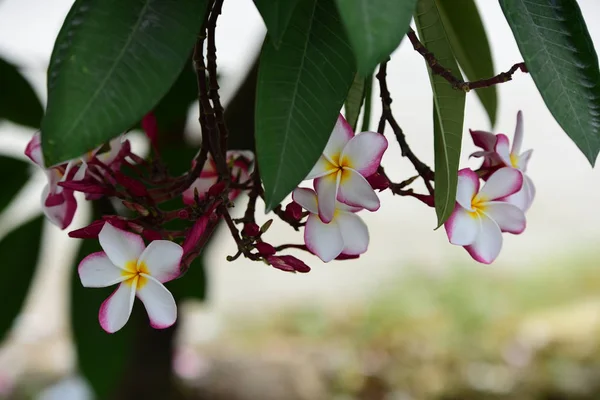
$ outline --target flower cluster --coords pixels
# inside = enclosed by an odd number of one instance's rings
[[[293,193],[293,200],[309,212],[304,233],[304,237],[307,248],[324,262],[328,262],[338,257],[357,256],[365,252],[369,243],[369,236],[366,224],[355,214],[363,208],[373,212],[380,208],[380,201],[368,179],[376,173],[388,144],[384,136],[375,132],[363,132],[356,135],[341,114],[322,154],[306,179],[314,179],[314,190],[298,187]]]
[[[456,204],[454,211],[446,223],[445,227],[450,243],[464,247],[476,261],[487,264],[492,263],[499,255],[503,242],[502,233],[520,234],[525,230],[526,224],[525,212],[530,208],[536,193],[532,180],[525,174],[532,150],[521,153],[523,137],[523,121],[522,114],[519,110],[512,149],[507,135],[501,134],[496,135],[482,131],[470,131],[474,144],[482,149],[471,156],[484,158],[482,165],[477,172],[467,168],[459,171]],[[480,178],[486,182],[480,189]]]

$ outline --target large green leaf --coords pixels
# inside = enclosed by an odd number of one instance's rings
[[[356,74],[354,81],[350,89],[347,97],[345,103],[345,117],[347,121],[354,131],[356,127],[360,113],[361,108],[364,100],[366,84],[367,79],[363,77],[358,74]]]
[[[345,26],[357,60],[358,72],[363,76],[371,74],[379,63],[385,60],[399,45],[409,26],[412,15],[415,10],[416,0],[336,0],[340,14]]]
[[[4,294],[0,311],[0,339],[4,337],[12,325],[13,321],[20,311],[28,291],[35,270],[39,252],[44,218],[38,217],[14,230],[0,241],[0,258],[2,262],[2,270],[3,276],[0,282],[0,292]]]
[[[593,166],[600,150],[600,74],[596,52],[577,2],[573,0],[501,0],[500,4],[513,33],[526,65],[546,105],[558,123],[584,154]]]
[[[40,101],[37,95],[27,80],[22,76],[17,67],[0,58],[0,120],[5,119],[21,125],[38,128],[43,115],[43,109]]]
[[[55,44],[48,72],[48,106],[42,124],[42,141],[46,163],[50,165],[78,156],[116,136],[138,122],[167,92],[180,73],[189,57],[201,25],[207,6],[207,0],[111,0],[105,1],[77,0],[71,9],[62,27]]]
[[[2,186],[2,190],[0,190],[0,214],[4,209],[11,201],[25,184],[29,176],[28,170],[29,166],[26,162],[10,157],[0,155],[0,171],[9,171],[11,172],[4,175]]]
[[[454,209],[458,179],[457,175],[460,155],[465,103],[465,95],[463,91],[453,89],[450,83],[440,76],[432,74],[428,68],[434,97],[434,106],[440,128],[434,131],[435,175],[435,206],[439,226],[445,222]],[[435,0],[418,0],[415,20],[421,41],[436,57],[440,64],[448,68],[457,77],[462,76],[455,58]]]
[[[297,5],[299,0],[253,0],[262,17],[268,30],[268,33],[271,39],[271,43],[277,48],[280,44],[284,34],[288,26],[294,10]]]
[[[484,27],[474,0],[438,0],[437,5],[452,49],[457,60],[468,80],[473,81],[494,76],[494,66],[489,43]],[[476,89],[476,93],[480,99],[489,117],[491,124],[495,124],[497,109],[497,93],[495,85],[487,88]]]
[[[260,59],[257,89],[256,120],[256,140],[257,156],[265,189],[266,207],[269,211],[282,201],[306,176],[322,152],[329,138],[356,72],[353,55],[333,0],[302,0],[296,8],[279,49],[274,49],[268,37],[263,47]]]

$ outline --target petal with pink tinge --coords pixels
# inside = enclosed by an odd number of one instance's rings
[[[323,222],[328,223],[332,220],[335,212],[336,204],[336,196],[337,196],[340,183],[341,171],[336,174],[332,174],[319,178],[314,181],[314,184],[317,196],[319,216]]]
[[[323,155],[331,162],[340,155],[344,147],[354,135],[354,133],[351,127],[344,118],[341,114],[338,117],[336,124],[328,141],[324,150]]]
[[[505,167],[498,170],[492,174],[479,192],[478,197],[487,201],[491,201],[512,195],[520,190],[523,184],[523,174],[519,170],[509,167]]]
[[[519,154],[521,150],[523,139],[523,119],[522,112],[520,109],[517,114],[517,118],[514,137],[513,138],[513,144],[512,148],[511,153],[515,154]]]
[[[46,206],[46,201],[49,195],[49,187],[47,184],[42,191],[42,210],[50,222],[61,229],[65,229],[69,226],[73,219],[77,208],[77,203],[72,191],[70,190],[65,190],[61,193],[64,200],[62,203],[54,206]]]
[[[495,147],[496,143],[496,137],[493,133],[482,131],[470,130],[470,134],[471,134],[474,145],[481,148],[485,151],[493,151]]]
[[[121,329],[127,322],[131,314],[133,306],[138,278],[137,277],[132,280],[132,284],[125,283],[121,283],[117,289],[101,304],[99,315],[99,321],[102,328],[109,333],[113,333]]]
[[[123,281],[128,278],[123,274],[123,270],[115,266],[104,252],[96,252],[89,255],[82,260],[78,267],[78,272],[81,282],[84,287],[90,287],[97,288],[111,286]]]
[[[479,232],[480,224],[478,215],[468,211],[459,205],[457,205],[455,209],[444,225],[450,243],[462,246],[469,245],[473,243]]]
[[[485,214],[496,222],[502,231],[517,234],[522,233],[526,227],[526,219],[522,210],[515,205],[500,201],[485,203]]]
[[[342,178],[339,187],[337,198],[339,201],[348,205],[356,207],[361,207],[371,211],[375,211],[379,209],[380,203],[378,196],[365,178],[357,172],[349,168],[344,168]]]
[[[367,226],[361,218],[353,213],[344,212],[340,212],[336,216],[335,221],[339,226],[344,245],[343,252],[348,255],[356,255],[363,254],[367,250],[369,243],[369,234]]]
[[[512,163],[509,145],[509,140],[507,136],[503,134],[497,134],[497,141],[495,149],[496,152],[504,164],[509,167],[513,167]]]
[[[311,213],[318,214],[317,196],[314,190],[306,188],[296,188],[292,194],[292,199],[299,205]]]
[[[325,157],[321,155],[314,166],[305,179],[305,180],[318,178],[326,175],[331,174],[336,172],[338,168],[333,164]]]
[[[197,190],[199,199],[203,199],[210,188],[217,182],[218,178],[217,176],[210,176],[196,179],[189,188],[184,191],[182,195],[184,203],[189,205],[195,203],[194,195],[194,191]]]
[[[165,286],[152,277],[143,275],[145,281],[144,285],[141,285],[137,291],[137,297],[141,300],[145,307],[152,327],[158,329],[168,328],[174,324],[177,318],[177,306],[172,294]]]
[[[338,224],[334,221],[328,224],[322,222],[317,215],[311,214],[308,218],[305,228],[304,237],[307,248],[324,262],[328,262],[336,258],[342,252],[344,245],[343,238]]]
[[[502,246],[503,240],[501,231],[497,224],[491,219],[485,215],[481,215],[480,222],[480,228],[479,233],[473,243],[465,248],[470,255],[477,261],[486,264],[492,263],[498,256]]]
[[[386,138],[381,134],[374,132],[363,132],[353,137],[346,145],[340,157],[340,165],[351,168],[355,170],[365,177],[372,175],[376,172],[380,164],[383,155],[388,145]]]
[[[27,145],[25,151],[25,155],[33,161],[36,164],[42,168],[45,169],[42,151],[41,144],[41,137],[39,132],[36,132],[32,137],[31,141]]]
[[[104,225],[98,236],[101,246],[115,266],[125,269],[128,262],[136,262],[145,249],[145,245],[143,239],[139,235],[119,229],[107,222]]]
[[[153,240],[139,257],[138,264],[145,263],[149,274],[163,284],[178,277],[180,273],[179,269],[181,258],[183,254],[183,248],[179,245],[173,242],[166,240]]]
[[[468,210],[472,210],[472,200],[475,195],[479,190],[479,178],[475,172],[470,169],[466,168],[459,171],[458,174],[458,179],[456,200],[460,206]]]

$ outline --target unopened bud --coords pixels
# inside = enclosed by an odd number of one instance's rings
[[[299,204],[295,202],[291,202],[286,206],[285,210],[285,214],[287,218],[291,220],[298,221],[302,218],[302,208]]]
[[[208,191],[208,195],[214,197],[215,197],[221,194],[225,189],[225,182],[223,181],[219,181],[210,187]]]
[[[388,188],[389,188],[390,184],[389,180],[383,175],[379,174],[377,172],[373,174],[366,178],[368,182],[374,190],[377,190],[382,191]]]
[[[255,237],[259,236],[260,232],[260,230],[259,226],[255,223],[247,223],[243,226],[245,227],[242,229],[242,234],[248,237]]]
[[[261,233],[265,233],[270,227],[273,221],[273,219],[270,219],[261,226],[260,231]]]
[[[266,257],[272,256],[276,253],[276,249],[270,244],[265,242],[260,242],[255,245],[255,246],[261,256]]]

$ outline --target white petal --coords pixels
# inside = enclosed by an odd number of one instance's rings
[[[476,261],[486,264],[492,263],[497,257],[501,249],[503,240],[501,231],[497,224],[483,213],[480,219],[480,230],[474,242],[465,248]]]
[[[509,145],[509,140],[507,136],[503,134],[497,134],[497,141],[495,151],[498,155],[504,164],[508,167],[513,167],[512,163],[510,150]]]
[[[179,269],[181,258],[183,254],[183,248],[179,245],[173,242],[166,240],[153,240],[138,258],[138,266],[142,263],[144,263],[149,274],[160,282],[164,283],[176,278],[181,274]]]
[[[104,252],[96,252],[89,255],[82,260],[78,267],[78,272],[81,282],[84,287],[95,287],[95,288],[111,286],[124,280],[128,277],[123,274],[124,271],[113,264]]]
[[[459,205],[468,210],[472,210],[472,200],[475,195],[479,190],[479,178],[477,174],[469,168],[466,168],[459,171],[458,174],[457,195],[456,200],[459,204]]]
[[[335,212],[336,202],[336,197],[338,193],[339,183],[340,185],[341,171],[336,174],[332,174],[319,178],[314,181],[314,184],[317,195],[318,208],[319,216],[323,222],[328,223],[332,220]]]
[[[173,325],[177,318],[177,310],[176,303],[172,295],[165,286],[151,277],[143,276],[144,282],[140,284],[137,291],[137,295],[144,305],[149,316],[151,327],[158,329],[162,329],[167,328]]]
[[[496,222],[502,231],[520,235],[525,229],[526,225],[526,219],[522,210],[515,205],[502,201],[493,201],[485,204],[485,209],[484,213]]]
[[[25,151],[25,155],[30,158],[33,162],[43,169],[45,169],[43,155],[41,145],[41,139],[40,132],[36,132],[32,137],[26,147]]]
[[[72,221],[77,208],[77,203],[72,191],[68,190],[62,191],[62,195],[64,199],[62,203],[55,206],[48,207],[45,204],[49,194],[49,187],[47,184],[42,191],[42,210],[49,221],[61,229],[66,229]]]
[[[490,176],[485,184],[479,192],[478,197],[487,201],[491,201],[512,195],[520,190],[523,184],[523,174],[518,170],[507,166],[496,171]]]
[[[379,209],[380,203],[378,196],[365,178],[357,172],[349,168],[344,168],[340,182],[337,197],[339,201],[348,205],[356,207],[361,207],[371,211],[375,211]]]
[[[194,204],[195,199],[194,196],[194,191],[197,190],[199,199],[203,199],[206,195],[211,186],[212,186],[217,182],[218,178],[214,176],[207,177],[197,178],[188,189],[187,189],[182,193],[184,204]]]
[[[354,133],[350,125],[346,121],[342,115],[340,114],[331,135],[325,148],[323,154],[331,163],[335,159],[341,154],[344,147],[348,142],[354,135]]]
[[[529,161],[532,154],[533,150],[530,149],[519,155],[517,165],[516,167],[522,171],[522,172],[526,172]]]
[[[358,216],[352,213],[346,212],[340,212],[335,216],[335,221],[339,226],[343,241],[344,247],[342,253],[350,255],[358,255],[366,252],[369,244],[369,234],[367,226],[363,220]]]
[[[314,190],[306,188],[296,188],[292,194],[292,199],[302,207],[311,213],[318,214],[317,196]]]
[[[530,208],[532,203],[535,196],[535,187],[532,181],[528,176],[524,174],[523,186],[521,190],[514,194],[504,198],[502,200],[507,202],[516,206],[524,212],[525,212]]]
[[[98,236],[101,246],[115,266],[126,270],[127,263],[136,262],[139,257],[145,249],[145,245],[143,239],[139,235],[119,229],[106,222],[103,227]]]
[[[372,175],[376,172],[380,164],[383,155],[388,145],[386,138],[381,134],[374,132],[363,132],[353,137],[345,146],[340,158],[340,165],[351,168],[355,170],[365,177]]]
[[[314,166],[305,179],[306,180],[318,178],[329,174],[337,172],[338,167],[330,162],[327,158],[321,155]]]
[[[344,244],[340,228],[334,220],[328,224],[323,223],[317,215],[311,214],[308,218],[305,228],[304,237],[307,248],[325,262],[329,262],[338,256],[344,248]]]
[[[127,283],[121,283],[117,289],[101,304],[99,315],[100,326],[108,333],[113,333],[121,329],[127,322],[131,314],[135,297],[135,292],[138,278],[137,277],[132,280],[131,285]]]
[[[454,211],[444,225],[446,230],[449,241],[453,244],[463,246],[472,244],[479,233],[480,225],[478,214],[470,212],[459,205],[457,205]]]
[[[522,112],[520,109],[517,114],[517,118],[515,132],[513,139],[513,144],[511,152],[513,154],[519,154],[522,145],[523,139],[523,119]]]

